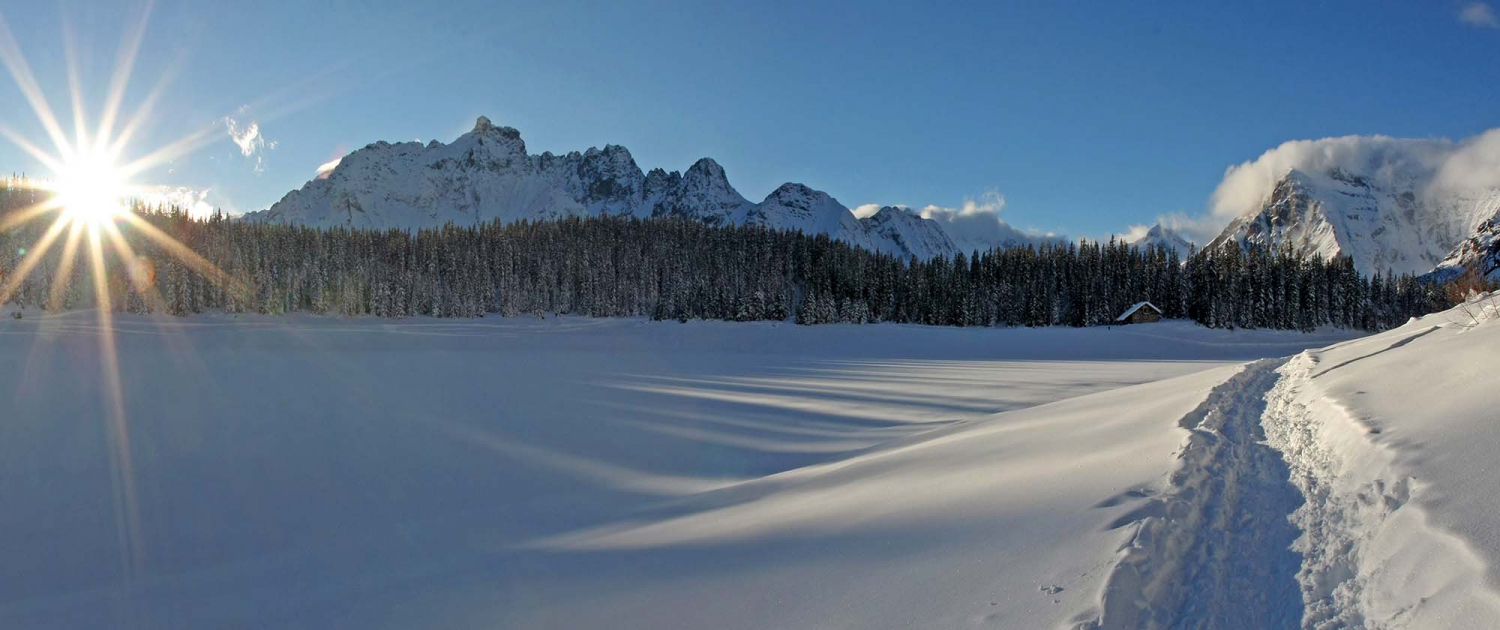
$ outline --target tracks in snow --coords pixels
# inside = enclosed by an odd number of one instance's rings
[[[1254,362],[1211,391],[1205,402],[1179,422],[1192,433],[1179,456],[1181,463],[1165,492],[1112,524],[1117,527],[1135,526],[1135,533],[1107,581],[1100,617],[1078,624],[1086,628],[1296,628],[1302,623],[1303,605],[1297,577],[1302,559],[1291,547],[1300,533],[1287,517],[1303,503],[1302,494],[1289,482],[1289,470],[1279,451],[1266,444],[1262,421],[1267,405],[1266,395],[1276,386],[1284,359]]]

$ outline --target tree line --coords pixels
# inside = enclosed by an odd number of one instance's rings
[[[224,217],[192,218],[176,208],[135,208],[133,212],[223,272],[206,273],[126,224],[120,228],[136,259],[112,259],[107,267],[109,308],[125,312],[187,314],[213,310],[275,314],[297,312],[386,317],[464,317],[569,314],[599,317],[640,316],[656,319],[791,320],[804,324],[889,322],[955,326],[1087,326],[1107,324],[1136,301],[1152,301],[1170,318],[1189,318],[1208,327],[1310,330],[1325,325],[1368,330],[1382,330],[1449,305],[1441,288],[1412,276],[1362,277],[1346,256],[1329,260],[1278,250],[1226,248],[1194,253],[1185,262],[1167,248],[1139,248],[1113,240],[1010,248],[924,261],[867,251],[832,239],[754,226],[710,226],[686,220],[600,217],[417,230],[322,229],[243,222]],[[66,267],[56,246],[16,288],[11,304],[68,309],[96,306],[88,264]],[[0,232],[0,279],[8,279],[48,226],[43,220]],[[0,218],[26,205],[33,192],[12,186],[0,191]],[[64,271],[66,291],[53,292]]]

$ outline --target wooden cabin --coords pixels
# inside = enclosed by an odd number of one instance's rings
[[[1162,311],[1148,301],[1143,301],[1135,304],[1128,309],[1116,319],[1116,324],[1122,325],[1159,322],[1162,318]]]

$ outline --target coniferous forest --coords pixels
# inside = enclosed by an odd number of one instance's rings
[[[1086,326],[1108,324],[1133,303],[1149,299],[1169,318],[1189,318],[1208,327],[1310,330],[1323,325],[1379,331],[1448,305],[1441,287],[1412,277],[1360,277],[1349,259],[1304,258],[1285,251],[1225,249],[1197,253],[1184,262],[1167,249],[1141,249],[1114,241],[1013,248],[927,261],[904,260],[855,248],[827,238],[754,227],[714,227],[679,219],[589,218],[406,231],[327,230],[236,221],[220,216],[196,220],[177,210],[136,208],[135,212],[224,272],[207,276],[126,225],[120,229],[137,258],[126,265],[111,254],[108,283],[111,307],[117,311],[187,314],[213,310],[273,314],[296,312],[348,315],[463,317],[571,314],[590,316],[646,316],[654,319],[791,320],[805,324],[890,322],[958,326]],[[52,290],[66,266],[56,246],[16,288],[10,304],[59,309],[95,306],[89,264],[72,265],[65,292]],[[44,219],[0,233],[0,281],[9,277],[49,226]],[[35,193],[12,184],[0,190],[0,217],[34,202]]]

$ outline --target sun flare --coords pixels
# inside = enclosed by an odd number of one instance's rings
[[[68,221],[95,227],[113,221],[126,211],[126,202],[129,190],[119,167],[101,152],[85,152],[76,155],[64,163],[49,186],[56,196],[56,203]]]

